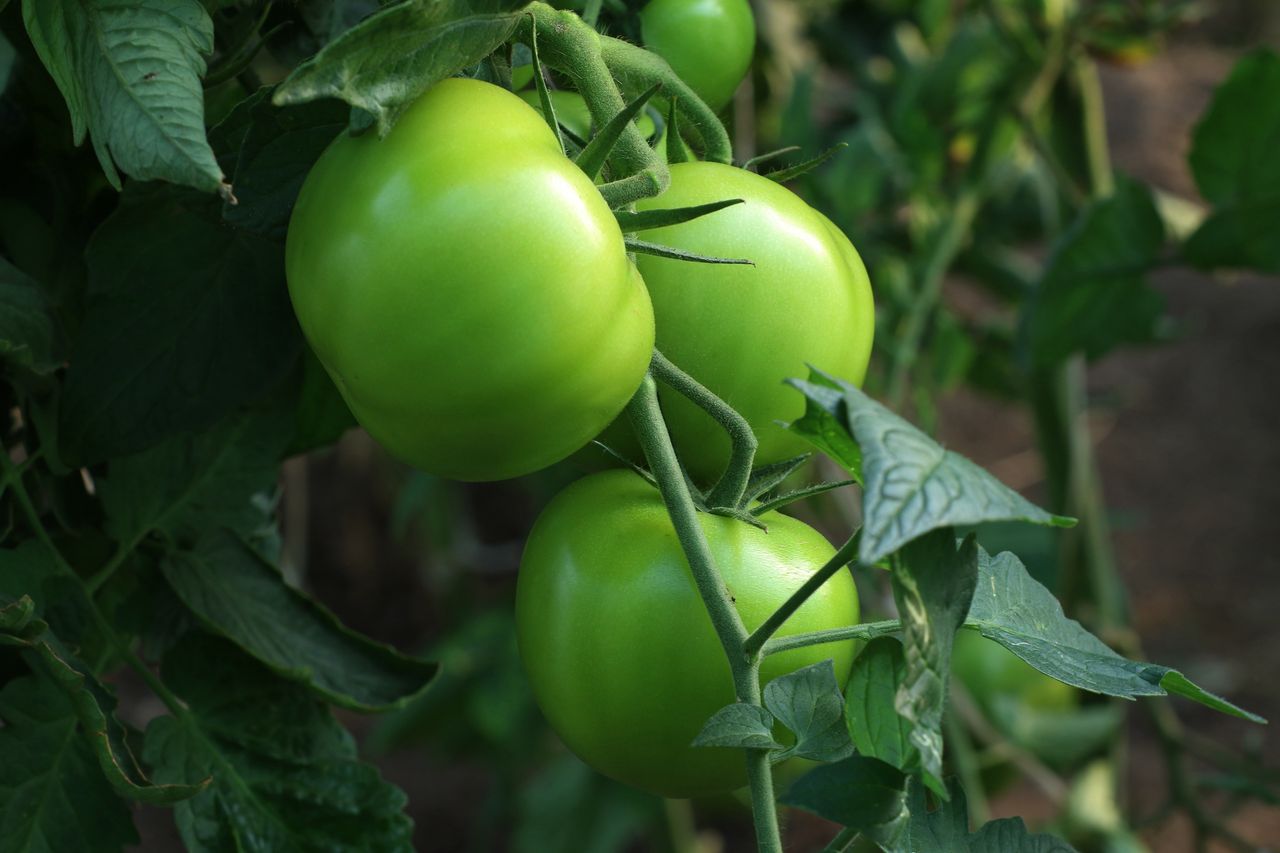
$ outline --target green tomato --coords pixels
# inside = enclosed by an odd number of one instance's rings
[[[952,657],[952,671],[982,708],[988,712],[1001,697],[1009,697],[1036,711],[1065,712],[1074,710],[1079,705],[1079,691],[1038,671],[998,643],[972,631],[964,630],[957,634]]]
[[[645,239],[707,256],[749,259],[754,266],[699,264],[639,254],[637,262],[652,297],[657,323],[657,346],[669,359],[731,405],[749,421],[759,441],[758,464],[775,462],[810,450],[807,444],[777,424],[797,420],[805,410],[804,396],[783,382],[789,378],[806,378],[811,365],[857,384],[865,378],[874,332],[874,304],[866,270],[852,244],[831,222],[782,185],[748,171],[716,163],[691,162],[672,165],[670,188],[661,196],[638,203],[640,209],[678,208],[737,198],[746,202],[682,224],[646,232]],[[659,390],[673,441],[684,464],[699,481],[714,479],[728,459],[730,443],[723,429],[703,411],[665,387]],[[629,433],[615,428],[603,440],[634,457],[636,450]]]
[[[755,49],[755,22],[748,0],[652,0],[640,12],[643,45],[667,61],[673,70],[711,107],[718,110],[727,104],[749,69]]]
[[[581,95],[576,92],[561,90],[550,90],[548,93],[555,111],[557,122],[584,141],[590,141],[593,124],[589,108]],[[653,120],[647,113],[641,113],[636,120],[636,127],[646,139],[652,136],[656,130]],[[518,92],[519,97],[542,114],[541,103],[538,93],[535,89]]]
[[[621,411],[638,386],[650,359],[654,332],[652,310],[640,276],[629,262],[616,220],[592,183],[562,152],[542,117],[505,89],[475,80],[451,79],[438,83],[408,109],[387,137],[342,135],[328,148],[306,179],[290,221],[285,258],[289,289],[301,328],[359,422],[394,455],[433,474],[463,480],[491,480],[517,476],[546,467],[576,451]]]
[[[517,632],[521,655],[536,698],[551,725],[571,749],[600,772],[638,788],[669,797],[687,797],[731,790],[745,784],[745,763],[741,750],[689,746],[712,714],[735,700],[729,665],[698,592],[659,493],[631,471],[610,471],[582,478],[555,498],[536,522],[523,554],[516,595]],[[698,518],[725,583],[748,631],[757,627],[834,553],[820,533],[790,517],[771,512],[762,517],[768,532],[729,518],[701,513]],[[850,573],[840,571],[782,625],[781,636],[856,624],[859,617],[858,597]],[[844,685],[857,647],[852,640],[803,648],[765,658],[761,672],[762,682],[831,658],[840,684]]]

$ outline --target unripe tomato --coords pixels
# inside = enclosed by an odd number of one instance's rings
[[[755,22],[748,0],[653,0],[641,10],[641,33],[645,47],[664,58],[676,73],[711,107],[718,110],[727,104],[749,69],[755,49]]]
[[[587,442],[624,407],[647,369],[654,335],[652,310],[640,277],[628,260],[617,222],[589,178],[564,156],[543,118],[511,92],[477,80],[451,79],[437,84],[409,108],[386,138],[340,136],[308,175],[291,218],[285,260],[290,293],[302,330],[360,423],[396,456],[433,474],[464,480],[502,479],[535,471],[564,458]]]
[[[783,380],[808,377],[809,364],[859,385],[865,377],[874,333],[874,305],[867,273],[854,247],[837,227],[785,187],[754,173],[718,163],[688,162],[671,166],[671,186],[663,195],[637,204],[640,209],[686,207],[739,197],[746,202],[685,223],[647,232],[647,240],[703,255],[751,260],[754,266],[697,264],[641,254],[636,260],[651,294],[657,322],[657,346],[669,359],[731,405],[749,421],[759,440],[758,464],[774,462],[809,450],[808,445],[776,424],[797,419],[805,412],[804,397]],[[729,441],[723,429],[700,409],[665,387],[659,391],[674,443],[683,463],[701,482],[714,478],[728,459]],[[636,449],[628,434],[614,429],[604,439],[633,455]]]
[[[537,700],[551,725],[573,751],[598,771],[633,786],[668,797],[686,797],[735,789],[747,781],[742,750],[689,746],[710,716],[735,700],[730,669],[658,491],[631,471],[609,471],[580,479],[552,501],[535,524],[524,551],[517,587],[516,616],[520,653]],[[700,513],[699,520],[722,576],[748,631],[757,627],[835,552],[820,533],[790,517],[770,512],[762,517],[768,533],[737,520]],[[843,570],[831,579],[783,625],[780,636],[857,624],[860,613],[852,576]],[[852,640],[799,649],[764,658],[761,682],[831,658],[840,684],[845,684],[856,648]]]

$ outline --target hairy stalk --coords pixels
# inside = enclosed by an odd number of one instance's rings
[[[656,83],[661,83],[665,96],[675,99],[681,130],[690,131],[702,145],[704,160],[730,164],[733,158],[732,146],[727,132],[716,114],[670,67],[661,57],[626,42],[608,37],[600,37],[600,48],[605,62],[627,93],[633,97],[646,90]]]
[[[655,349],[651,366],[654,377],[688,399],[715,419],[728,433],[732,446],[730,459],[722,476],[707,496],[706,502],[709,507],[739,507],[750,478],[758,441],[747,421],[741,415],[712,392],[676,366]]]
[[[678,462],[658,402],[653,375],[647,375],[626,409],[660,491],[691,572],[728,660],[738,701],[760,706],[759,661],[750,659],[741,651],[747,632],[716,566],[698,518],[693,499]],[[763,853],[781,853],[782,849],[768,755],[766,750],[745,750],[758,848]]]
[[[901,629],[901,622],[896,619],[844,627],[775,638],[765,642],[761,650],[761,655],[765,657],[794,649],[851,639],[869,640],[898,633]]]
[[[558,10],[542,2],[533,2],[516,32],[516,40],[531,44],[536,32],[540,60],[566,77],[583,97],[596,125],[601,127],[625,108],[626,103],[602,54],[603,38],[575,13]],[[660,194],[670,182],[666,165],[649,146],[633,122],[623,132],[610,156],[610,165],[620,178],[600,187],[601,192],[614,208]]]
[[[749,658],[754,657],[791,616],[824,584],[839,571],[843,569],[856,559],[860,538],[856,532],[836,553],[775,611],[744,641],[743,650]]]

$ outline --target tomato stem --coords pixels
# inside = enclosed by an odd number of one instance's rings
[[[655,349],[651,366],[654,377],[690,400],[716,420],[729,434],[732,447],[729,461],[723,474],[707,496],[706,503],[711,508],[739,507],[749,483],[758,441],[746,419],[716,395],[679,368]]]
[[[856,560],[861,537],[856,531],[843,546],[752,633],[744,642],[743,649],[748,658],[755,658],[766,643],[801,606],[837,572]]]
[[[897,619],[866,623],[839,628],[792,635],[768,640],[761,649],[761,656],[765,657],[794,649],[851,639],[860,640],[869,640],[898,633],[901,629],[901,622]]]
[[[658,486],[697,587],[728,660],[738,701],[760,706],[762,699],[759,675],[759,655],[750,660],[742,651],[747,632],[730,594],[715,564],[687,482],[678,461],[658,401],[652,369],[628,405],[627,412]],[[763,853],[781,853],[782,848],[768,752],[764,750],[745,750],[758,849]],[[655,362],[662,358],[655,352]]]

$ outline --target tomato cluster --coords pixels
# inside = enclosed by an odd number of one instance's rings
[[[489,83],[459,78],[440,82],[410,106],[387,136],[342,136],[329,147],[305,181],[290,223],[286,262],[290,293],[302,331],[360,423],[395,456],[436,475],[463,480],[490,480],[524,475],[565,459],[604,431],[633,396],[648,368],[655,343],[677,364],[741,412],[760,438],[760,461],[769,463],[804,449],[775,423],[799,416],[803,398],[781,384],[811,363],[860,381],[869,356],[874,312],[866,273],[848,238],[791,192],[767,178],[728,165],[694,162],[672,166],[670,189],[639,209],[688,207],[733,198],[743,202],[705,217],[653,231],[650,239],[691,253],[748,259],[749,265],[696,264],[645,255],[630,259],[616,218],[593,183],[563,152],[530,91],[519,96]],[[731,672],[657,489],[633,472],[611,471],[582,478],[548,505],[529,538],[516,593],[520,649],[535,693],[552,726],[583,759],[610,776],[665,796],[686,796],[730,789],[746,781],[742,751],[689,746],[709,716],[734,700]],[[770,512],[761,519],[768,531],[733,518],[701,512],[699,521],[744,625],[754,629],[834,553],[826,538],[796,520]],[[734,3],[671,4],[658,0],[645,10],[646,38],[714,104],[725,102],[751,59],[748,37],[730,67],[704,77],[675,47],[681,16]],[[725,465],[729,445],[719,426],[681,397],[663,395],[662,404],[679,456],[698,480],[708,481]],[[858,621],[858,598],[850,575],[841,572],[782,626],[783,634],[835,628]],[[848,640],[767,657],[761,673],[763,681],[830,658],[843,685],[856,647]],[[552,97],[560,123],[585,140],[595,129],[579,94],[558,90]],[[731,12],[750,33],[750,13]],[[608,440],[629,441],[616,426]]]

